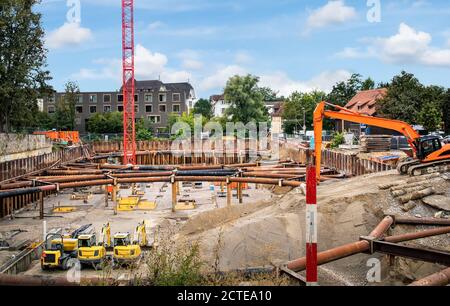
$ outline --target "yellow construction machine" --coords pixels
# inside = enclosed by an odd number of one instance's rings
[[[49,233],[46,237],[45,244],[45,248],[42,253],[41,258],[41,266],[42,270],[46,270],[54,268],[57,268],[65,270],[69,269],[77,263],[78,247],[78,240],[79,236],[89,233],[91,229],[91,224],[82,226],[70,234],[61,235],[61,234]]]
[[[78,259],[82,265],[91,265],[95,269],[101,269],[103,265],[107,258],[106,248],[111,245],[110,224],[108,223],[102,227],[101,234],[101,239],[97,242],[95,234],[85,234],[79,235],[78,240]]]
[[[142,255],[142,251],[141,247],[147,247],[148,242],[145,225],[145,221],[141,222],[135,229],[133,240],[132,242],[130,233],[116,233],[114,236],[114,250],[113,259],[115,264],[130,264],[134,263],[140,259]]]
[[[47,234],[45,244],[45,249],[42,253],[41,258],[41,266],[42,270],[48,270],[53,268],[57,268],[65,270],[69,269],[75,265],[77,261],[77,248],[78,246],[77,239],[69,238],[66,236],[59,234]],[[52,240],[49,241],[50,237],[53,237]],[[55,236],[60,238],[54,238]]]

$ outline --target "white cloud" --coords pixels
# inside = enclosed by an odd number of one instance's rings
[[[357,15],[355,8],[350,6],[346,6],[344,0],[334,0],[330,1],[324,6],[312,11],[307,20],[307,31],[316,28],[320,28],[335,24],[341,24],[351,20],[355,19]]]
[[[236,65],[230,65],[228,66],[222,67],[217,70],[211,75],[206,77],[200,82],[199,86],[200,90],[204,91],[208,91],[214,89],[223,90],[229,78],[235,75],[245,75],[248,73],[247,70],[240,66]]]
[[[251,62],[253,60],[250,54],[249,54],[245,51],[240,51],[236,53],[235,58],[235,62],[238,64],[245,64]]]
[[[166,55],[156,52],[152,52],[141,45],[137,43],[135,58],[135,78],[139,80],[146,79],[160,79],[166,82],[184,82],[192,78],[192,75],[188,72],[181,70],[177,70],[167,67],[168,59]],[[99,67],[95,68],[81,68],[78,72],[73,74],[71,78],[89,80],[102,80],[100,79],[115,80],[119,85],[122,78],[122,63],[120,59],[97,59],[93,63]]]
[[[177,57],[181,59],[183,68],[189,70],[199,70],[203,68],[204,67],[203,63],[199,60],[200,56],[199,52],[189,49],[185,49],[187,50],[183,50],[177,54]]]
[[[370,57],[377,58],[385,62],[392,63],[415,63],[430,66],[450,66],[450,48],[437,48],[431,46],[432,36],[428,33],[422,31],[418,31],[404,23],[401,23],[398,31],[395,35],[385,38],[377,38],[366,42],[370,45],[366,49],[348,48],[336,54],[338,56],[344,58],[355,58]]]
[[[135,63],[135,73],[137,79],[141,78],[145,78],[156,77],[164,71],[165,67],[168,62],[167,56],[163,54],[157,52],[153,53],[140,44],[136,44]]]
[[[79,23],[65,23],[65,24],[49,33],[46,37],[46,42],[47,46],[51,49],[56,49],[69,46],[75,46],[92,39],[92,33],[90,29],[81,27]]]
[[[308,92],[319,90],[329,92],[336,83],[346,80],[351,76],[351,73],[345,70],[338,70],[334,71],[325,71],[309,80],[301,81],[291,79],[288,75],[283,72],[278,72],[262,75],[260,83],[261,86],[267,86],[279,92],[279,95],[288,96],[295,91]]]
[[[281,95],[288,96],[295,91],[308,92],[316,90],[321,90],[327,92],[331,91],[332,87],[338,82],[346,80],[351,77],[351,73],[345,70],[338,70],[334,71],[327,71],[323,72],[309,80],[302,81],[291,79],[286,73],[279,71],[262,74],[255,74],[260,76],[260,86],[267,86],[278,92]],[[216,90],[218,93],[222,91],[225,86],[229,78],[235,75],[245,75],[252,72],[248,71],[246,68],[236,65],[229,65],[218,69],[209,76],[204,78],[200,83],[199,89],[202,91],[207,91]]]
[[[153,22],[148,25],[147,28],[148,31],[153,31],[162,27],[165,25],[163,22],[157,21],[155,22]]]

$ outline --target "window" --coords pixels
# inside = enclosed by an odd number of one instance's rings
[[[161,121],[161,117],[159,116],[148,116],[149,121],[152,123],[160,123]]]
[[[78,95],[78,101],[76,101],[80,104],[84,103],[83,102],[83,95]]]
[[[48,106],[48,113],[50,114],[55,113],[55,107],[53,106]]]
[[[152,113],[153,112],[153,108],[152,105],[146,105],[145,108],[147,113]]]
[[[178,104],[174,104],[172,107],[172,111],[176,113],[179,113],[180,111],[180,105]]]
[[[96,113],[97,111],[97,107],[95,106],[90,106],[90,113]]]
[[[103,108],[103,112],[106,113],[111,112],[111,106],[109,105],[105,105]]]
[[[83,113],[83,107],[81,106],[76,106],[75,110],[76,108],[76,113],[80,113],[79,114]]]
[[[136,105],[133,107],[135,108],[134,111],[135,113],[139,113],[139,107],[140,106]]]
[[[118,94],[118,102],[123,102],[124,100],[124,98],[122,94]],[[139,101],[138,96],[139,95],[135,95],[135,102],[138,102]]]
[[[164,93],[160,94],[159,95],[159,102],[166,102],[166,94]]]
[[[180,94],[178,93],[174,93],[172,97],[173,102],[180,102]]]
[[[120,104],[117,108],[119,112],[123,112],[123,106],[121,105]]]
[[[55,96],[54,95],[50,95],[48,98],[48,103],[55,103]]]
[[[165,113],[166,111],[166,105],[162,104],[164,105],[159,105],[159,111]]]
[[[95,94],[90,94],[89,97],[89,102],[92,103],[97,103],[97,95]]]
[[[104,94],[103,97],[103,102],[106,103],[110,103],[111,101],[111,95],[109,94]]]
[[[144,101],[147,102],[151,102],[149,103],[153,102],[153,95],[151,94],[145,94],[144,97]]]

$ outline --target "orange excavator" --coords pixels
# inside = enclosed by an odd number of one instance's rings
[[[414,153],[414,157],[407,160],[399,164],[397,168],[400,174],[408,174],[412,176],[422,175],[426,173],[450,170],[450,144],[443,145],[438,136],[421,136],[408,124],[401,121],[375,117],[369,116],[335,105],[326,102],[322,102],[317,105],[314,114],[314,129],[315,151],[315,156],[317,180],[320,181],[321,158],[323,119],[328,118],[336,119],[394,130],[405,136]],[[326,106],[332,107],[335,111],[327,110]]]

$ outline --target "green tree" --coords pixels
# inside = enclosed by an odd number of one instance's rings
[[[100,134],[109,133],[123,133],[123,113],[119,112],[110,112],[108,113],[97,113],[90,117],[88,121],[87,127],[87,131],[91,133],[96,133]]]
[[[418,122],[428,131],[435,131],[439,129],[441,124],[442,113],[436,104],[429,102],[424,105],[418,114]]]
[[[442,121],[442,110],[445,100],[445,89],[437,86],[430,86],[426,87],[412,74],[402,71],[400,75],[395,76],[389,85],[387,95],[378,103],[377,110],[378,114],[383,117],[405,121],[410,124],[421,124],[425,127],[431,130],[437,129]]]
[[[148,120],[142,118],[137,121],[135,128],[136,130],[136,140],[141,141],[149,141],[153,139],[153,136],[151,130],[151,122]]]
[[[317,104],[323,100],[325,93],[320,91],[315,91],[311,93],[304,93],[296,92],[292,93],[290,97],[288,97],[284,105],[283,114],[282,113],[284,131],[288,134],[293,134],[295,131],[299,131],[303,129],[304,123],[307,129],[311,129],[313,122],[313,113]]]
[[[65,94],[61,97],[56,106],[55,117],[56,128],[62,130],[75,130],[75,106],[78,100],[78,96],[80,92],[78,84],[72,81],[68,81],[65,85]]]
[[[55,127],[54,116],[51,115],[46,112],[43,112],[39,111],[35,114],[34,119],[34,128],[36,128],[40,130],[50,130],[54,128]]]
[[[444,126],[446,134],[450,134],[450,89],[448,89],[442,106],[443,116]]]
[[[203,99],[201,99],[196,102],[194,107],[193,109],[193,113],[201,115],[206,118],[209,119],[213,117],[213,109],[211,104],[209,100]]]
[[[264,98],[258,87],[259,78],[251,75],[245,76],[235,76],[230,78],[227,83],[224,91],[225,101],[230,105],[225,114],[229,118],[234,122],[241,122],[245,124],[252,122],[268,122],[269,117],[263,101]]]
[[[18,129],[29,126],[33,123],[34,114],[38,113],[37,98],[50,89],[46,82],[50,80],[49,72],[45,70],[47,52],[44,47],[44,31],[41,26],[41,15],[32,8],[41,1],[38,0],[2,0],[0,7],[0,122],[0,132],[8,132],[13,128]]]
[[[268,87],[260,87],[258,88],[259,92],[263,95],[263,100],[266,101],[273,101],[278,99],[279,98],[278,95],[279,92],[275,91]]]
[[[360,91],[373,89],[375,86],[375,82],[370,78],[363,80],[361,74],[354,74],[346,81],[340,82],[333,86],[332,91],[328,94],[327,99],[329,102],[337,105],[344,106]]]

